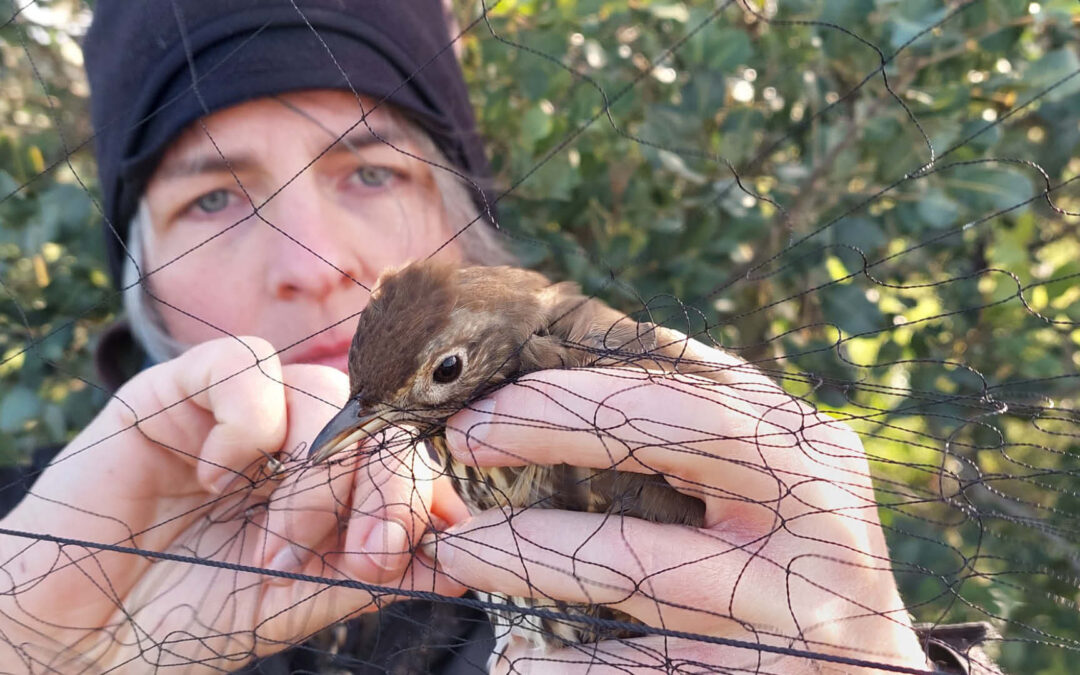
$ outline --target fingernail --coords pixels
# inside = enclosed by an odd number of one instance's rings
[[[496,407],[496,401],[492,396],[470,403],[467,409],[475,413],[472,417],[476,421],[471,425],[460,430],[464,437],[456,443],[450,443],[450,449],[458,457],[468,456],[470,453],[483,452],[484,444],[490,430],[492,420]]]
[[[405,559],[402,554],[408,552],[408,531],[402,523],[394,520],[384,520],[377,523],[367,537],[364,544],[364,550],[374,564],[384,570],[394,570],[401,566]]]
[[[300,569],[302,562],[299,558],[291,545],[286,545],[279,551],[273,557],[266,567],[267,569],[279,572],[293,573]],[[288,581],[286,579],[277,578],[282,582]]]
[[[422,536],[419,544],[419,548],[424,555],[433,560],[435,559],[437,552],[437,537],[435,533],[429,532]]]
[[[440,538],[440,533],[432,532],[428,532],[421,538],[419,547],[423,554],[432,560],[437,562],[444,568],[450,565],[453,555],[453,547],[447,544],[445,538]]]

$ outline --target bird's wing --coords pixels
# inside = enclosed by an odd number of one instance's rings
[[[540,321],[522,351],[522,362],[527,370],[616,365],[624,363],[630,358],[636,361],[655,347],[655,336],[648,330],[638,332],[641,325],[600,301],[583,295],[576,284],[564,282],[549,287],[536,296],[540,304]]]
[[[730,383],[732,376],[731,364],[719,364],[701,360],[700,349],[691,349],[686,336],[650,322],[639,322],[598,300],[582,295],[575,284],[557,284],[551,288],[563,287],[553,298],[548,308],[550,341],[560,341],[562,349],[549,348],[545,351],[559,354],[559,361],[541,362],[541,368],[574,367],[631,366],[653,370],[699,375],[721,383]],[[541,344],[542,336],[534,340]]]

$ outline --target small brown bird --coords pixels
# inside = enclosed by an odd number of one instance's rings
[[[668,371],[680,370],[681,344],[658,345],[656,326],[637,322],[597,300],[585,297],[574,283],[553,283],[537,272],[509,267],[458,267],[429,261],[414,263],[383,275],[360,317],[349,355],[350,397],[343,410],[332,419],[311,445],[310,458],[318,463],[389,425],[413,427],[429,440],[461,498],[474,513],[496,507],[560,509],[604,513],[696,527],[704,523],[704,502],[672,488],[661,475],[581,468],[567,465],[476,468],[456,461],[445,448],[445,421],[473,400],[525,373],[544,369],[635,364]],[[635,632],[603,630],[573,618],[585,616],[636,622],[632,617],[607,607],[572,605],[546,599],[513,598],[514,604],[545,607],[566,614],[569,621],[551,621],[532,616],[492,613],[500,651],[516,636],[538,646],[559,646],[641,635]],[[490,596],[497,603],[508,599]]]

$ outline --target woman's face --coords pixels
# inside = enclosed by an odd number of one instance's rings
[[[149,183],[145,195],[151,226],[144,239],[144,272],[156,270],[149,278],[152,293],[166,304],[158,306],[169,335],[188,345],[227,335],[257,335],[273,343],[286,363],[322,363],[344,370],[356,314],[366,305],[372,285],[383,269],[432,254],[451,235],[430,166],[408,155],[422,154],[390,111],[378,109],[361,124],[361,104],[350,94],[334,91],[309,91],[256,100],[218,112],[193,125],[171,145]],[[449,248],[438,255],[452,257],[457,253]]]

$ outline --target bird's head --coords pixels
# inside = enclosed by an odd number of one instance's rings
[[[309,455],[317,463],[390,425],[409,425],[426,431],[437,428],[469,402],[521,370],[521,349],[544,323],[545,289],[554,289],[546,278],[534,272],[512,268],[462,268],[425,260],[382,275],[368,305],[361,314],[349,354],[350,397],[344,408],[332,419],[313,442]]]

